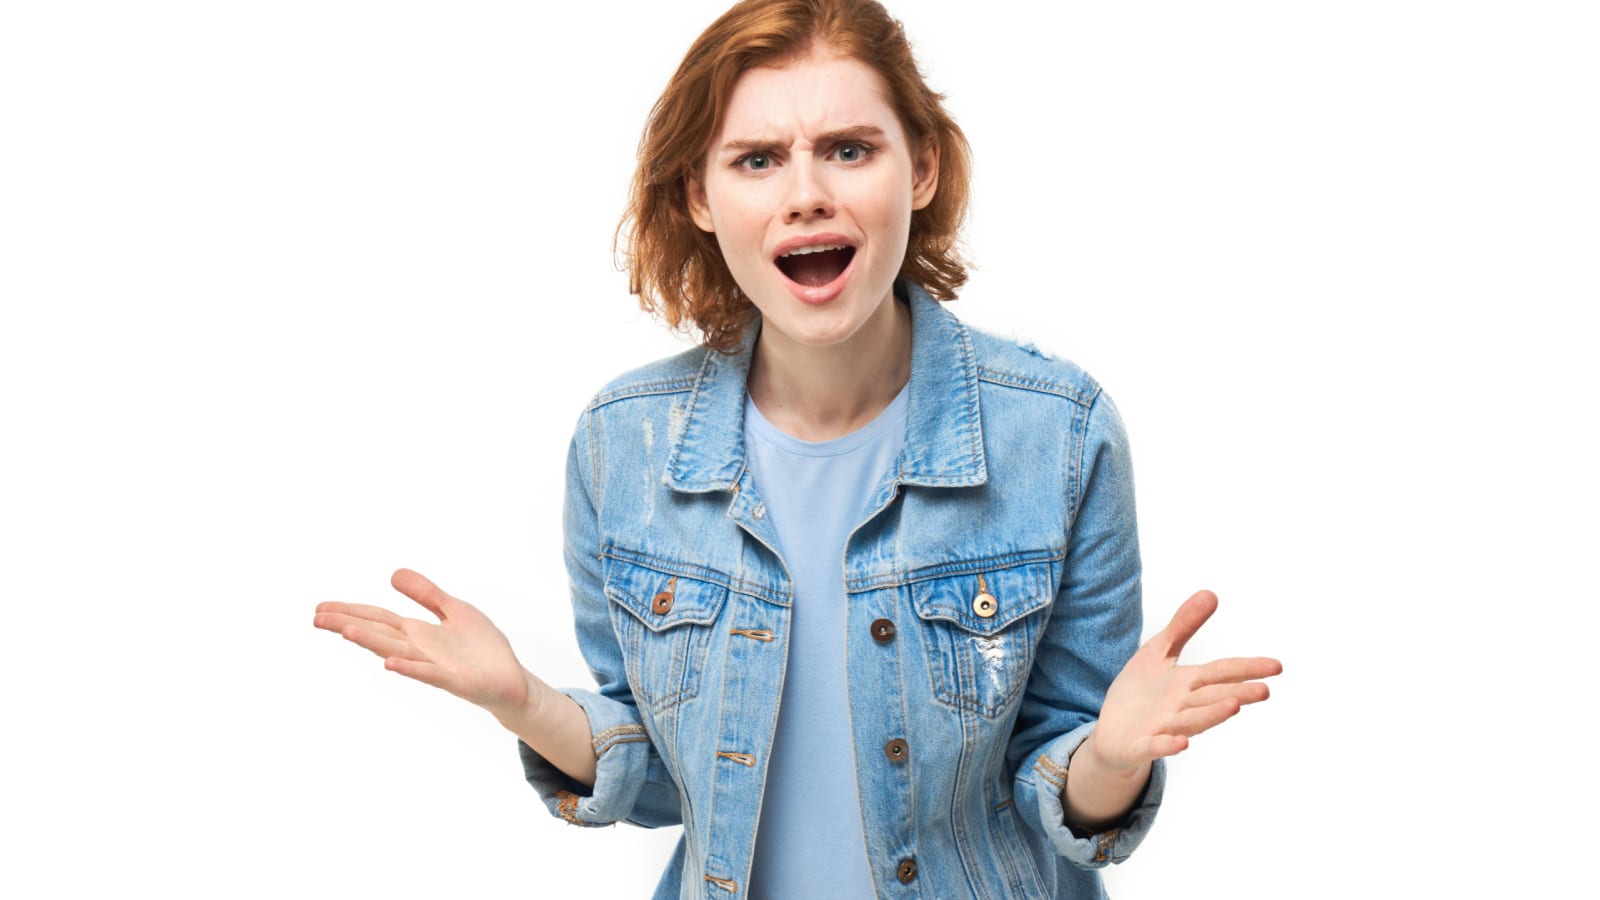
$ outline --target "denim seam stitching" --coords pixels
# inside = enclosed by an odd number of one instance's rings
[[[1057,396],[1081,406],[1089,406],[1099,389],[1090,392],[1087,398],[1079,391],[1058,382],[1043,380],[985,366],[979,369],[979,380],[988,383]]]
[[[618,401],[632,398],[684,392],[693,388],[696,380],[692,375],[677,378],[636,384],[603,392],[594,396],[585,411],[592,411]]]
[[[1023,551],[985,558],[934,564],[905,572],[893,572],[846,580],[846,591],[850,593],[900,587],[937,578],[990,572],[1033,564],[1058,562],[1066,558],[1066,545],[1059,547],[1034,551]]]
[[[601,557],[640,566],[665,575],[688,578],[731,591],[783,603],[790,602],[790,596],[759,584],[742,579],[733,578],[721,572],[687,563],[665,560],[649,555],[608,544],[602,548]]]
[[[1083,497],[1085,479],[1084,456],[1091,419],[1095,411],[1095,404],[1090,404],[1080,415],[1075,417],[1065,436],[1070,443],[1064,456],[1068,466],[1065,483],[1068,536],[1070,544],[1070,533],[1075,528]],[[1100,394],[1097,390],[1094,400],[1098,401]]]
[[[666,471],[673,482],[677,480],[678,465],[685,439],[699,401],[712,360],[710,352],[702,357],[701,364],[689,387],[689,399],[683,413],[682,427],[679,431],[666,467]]]
[[[612,740],[606,745],[594,748],[598,758],[598,756],[619,745],[629,743],[648,743],[650,739],[647,735],[619,737]]]
[[[969,330],[957,320],[959,335],[964,356],[968,405],[974,416],[974,421],[969,423],[970,446],[969,455],[975,468],[986,468],[986,461],[984,457],[978,371],[979,367],[976,361],[976,355]]]
[[[603,498],[599,475],[602,463],[600,457],[600,442],[596,440],[594,416],[586,412],[584,416],[584,422],[587,439],[589,455],[589,470],[588,480],[589,484],[585,486],[591,496],[591,505],[596,511],[596,517],[598,525],[598,510],[603,506]]]
[[[1036,765],[1035,770],[1040,776],[1042,780],[1054,787],[1057,793],[1065,789],[1065,782],[1058,780],[1044,769]]]
[[[621,606],[652,634],[668,634],[674,632],[684,625],[708,626],[714,624],[726,599],[720,600],[694,617],[681,611],[688,607],[680,605],[674,607],[674,612],[662,617],[657,617],[659,627],[652,625],[638,607],[650,605],[637,601],[632,594],[612,585],[607,585],[602,589],[609,601]]]
[[[642,725],[625,724],[611,727],[593,735],[591,743],[597,756],[616,744],[648,739]]]

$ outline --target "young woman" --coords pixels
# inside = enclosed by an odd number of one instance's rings
[[[1075,367],[967,328],[939,306],[966,280],[954,243],[967,201],[967,150],[961,133],[921,78],[900,25],[872,0],[745,0],[698,38],[649,118],[624,233],[635,292],[670,323],[696,326],[704,346],[621,376],[597,394],[580,419],[568,459],[565,531],[578,637],[599,689],[558,692],[521,667],[504,636],[477,610],[405,569],[392,584],[439,618],[436,625],[365,605],[322,604],[314,622],[384,657],[388,668],[480,704],[519,737],[527,776],[556,815],[574,824],[684,825],[657,897],[1102,897],[1096,867],[1126,858],[1148,830],[1163,793],[1162,759],[1268,692],[1259,680],[1281,670],[1266,657],[1179,666],[1178,652],[1216,607],[1209,592],[1191,596],[1164,630],[1135,652],[1142,625],[1130,459],[1118,414],[1096,382]]]

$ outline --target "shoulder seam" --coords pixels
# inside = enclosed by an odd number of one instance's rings
[[[1089,378],[1090,389],[1087,393],[1057,381],[1047,380],[985,366],[979,366],[979,380],[993,384],[1059,396],[1086,408],[1092,406],[1101,390],[1098,383]]]
[[[592,411],[608,404],[622,400],[646,396],[689,392],[694,386],[698,376],[693,375],[672,379],[632,384],[604,391],[594,396],[585,411]]]

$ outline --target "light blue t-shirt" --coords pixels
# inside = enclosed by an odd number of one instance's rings
[[[872,422],[850,434],[824,442],[803,441],[782,432],[765,419],[747,395],[744,420],[745,442],[756,489],[776,531],[780,552],[794,581],[787,667],[759,819],[749,896],[757,900],[875,897],[865,846],[850,718],[845,655],[847,614],[843,562],[848,535],[862,520],[871,491],[891,469],[904,446],[907,394],[904,389]]]

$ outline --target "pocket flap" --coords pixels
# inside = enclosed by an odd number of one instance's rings
[[[652,631],[661,632],[686,624],[709,625],[716,620],[727,598],[727,588],[686,575],[610,557],[605,572],[605,592],[608,598],[626,610]],[[671,593],[670,605],[656,603],[656,597],[664,592]]]
[[[1045,561],[926,579],[913,585],[913,600],[918,617],[927,620],[941,619],[952,622],[963,630],[979,635],[992,635],[1051,603],[1056,590],[1055,564]],[[994,602],[994,613],[986,618],[975,609],[975,601],[986,592]]]

